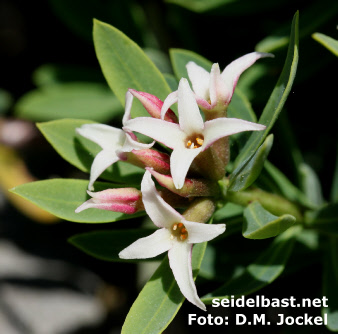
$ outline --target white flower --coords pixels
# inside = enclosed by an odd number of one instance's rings
[[[135,131],[148,136],[156,140],[173,149],[170,160],[170,166],[174,184],[177,189],[181,189],[190,166],[195,157],[201,152],[205,150],[220,138],[244,131],[254,131],[266,129],[264,125],[254,123],[234,118],[220,118],[208,121],[204,123],[194,96],[186,79],[181,78],[178,89],[178,102],[179,124],[171,123],[163,120],[146,117],[140,117],[130,120],[125,123],[124,129],[128,131]]]
[[[253,52],[241,57],[232,62],[221,73],[218,63],[213,64],[210,73],[195,63],[191,61],[186,65],[190,81],[191,81],[197,103],[204,109],[209,110],[225,110],[228,105],[231,101],[238,80],[240,76],[245,70],[256,62],[260,58],[269,57],[273,57],[275,56],[269,53]],[[176,102],[178,95],[176,90],[175,92],[171,93],[164,102],[161,113],[162,113],[162,119],[169,107]]]
[[[103,149],[96,156],[92,164],[90,174],[90,181],[88,187],[89,190],[94,190],[93,185],[96,180],[102,173],[107,168],[119,160],[125,160],[124,153],[134,150],[147,149],[152,147],[153,143],[149,144],[145,144],[138,142],[136,136],[131,133],[127,133],[121,129],[102,124],[86,124],[76,129],[77,133],[99,145]],[[126,97],[125,113],[122,121],[123,125],[130,119],[130,113],[133,97],[128,91]]]
[[[151,178],[151,173],[147,170],[144,175],[141,186],[142,196],[145,209],[151,219],[160,229],[149,236],[139,239],[119,253],[120,258],[127,259],[141,259],[154,257],[164,252],[168,251],[169,263],[180,290],[186,299],[203,310],[207,309],[198,296],[192,273],[191,261],[192,247],[194,243],[199,243],[211,240],[221,234],[225,231],[225,224],[212,225],[188,221],[168,204],[164,201],[156,190],[154,183]]]

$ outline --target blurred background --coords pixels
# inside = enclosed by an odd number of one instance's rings
[[[337,150],[337,131],[336,82],[337,58],[310,36],[318,31],[337,39],[338,2],[331,0],[259,0],[172,0],[168,1],[60,0],[0,0],[0,266],[0,333],[68,334],[83,333],[119,333],[126,315],[140,288],[155,269],[154,265],[142,265],[111,263],[92,258],[69,244],[66,240],[74,234],[93,230],[122,227],[123,223],[105,224],[93,226],[62,221],[7,191],[14,186],[35,180],[59,177],[88,179],[88,175],[77,170],[62,159],[51,147],[36,128],[35,123],[61,118],[87,118],[120,127],[123,109],[106,84],[96,57],[92,37],[92,18],[112,24],[140,45],[163,73],[173,74],[168,53],[169,48],[181,48],[191,50],[224,67],[234,59],[255,50],[275,53],[275,61],[259,62],[243,74],[237,86],[247,95],[257,115],[261,113],[282,69],[286,54],[292,18],[296,10],[300,10],[300,59],[296,80],[282,114],[272,131],[275,135],[274,146],[269,157],[298,187],[303,181],[298,165],[305,163],[312,168],[321,182],[323,198],[329,199]],[[316,259],[310,266],[304,268],[303,277],[311,276],[311,285],[318,287],[309,293],[308,286],[289,276],[280,279],[277,294],[274,284],[264,290],[264,294],[277,297],[284,292],[290,295],[303,294],[308,298],[320,296],[320,260]],[[165,333],[185,333],[197,329],[187,326],[187,314],[197,311],[186,302],[179,314]],[[246,329],[247,333],[261,333],[269,329],[257,327]],[[201,279],[201,296],[205,285],[207,293],[208,282]],[[233,328],[233,333],[240,333],[242,329]],[[293,330],[278,329],[282,334]]]

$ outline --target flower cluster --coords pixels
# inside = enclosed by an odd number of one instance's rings
[[[221,74],[218,63],[213,65],[210,73],[191,61],[187,65],[188,73],[194,92],[190,87],[187,79],[182,78],[179,83],[178,90],[170,94],[163,102],[155,96],[148,93],[129,89],[126,95],[125,111],[122,130],[102,124],[87,124],[76,130],[80,135],[89,139],[98,144],[102,149],[95,158],[91,168],[88,194],[93,197],[77,208],[76,212],[91,208],[103,209],[131,214],[144,209],[153,222],[159,229],[148,237],[139,239],[119,253],[120,259],[139,259],[150,258],[167,251],[172,272],[183,295],[192,303],[205,311],[205,306],[198,297],[192,273],[191,256],[193,244],[211,240],[225,231],[225,224],[206,224],[215,209],[212,205],[197,214],[192,214],[194,200],[204,198],[210,202],[218,193],[217,181],[225,176],[226,161],[223,157],[228,149],[227,136],[245,131],[259,131],[265,129],[264,125],[254,123],[239,119],[226,117],[226,111],[241,73],[260,58],[273,56],[269,54],[254,52],[242,57],[229,64]],[[99,192],[92,192],[95,182],[104,170],[119,160],[145,168],[145,172],[141,185],[141,190],[130,188],[109,189]],[[130,114],[134,96],[140,101],[151,117],[139,117],[131,119]],[[153,148],[156,141],[172,149],[171,155],[158,151]],[[154,140],[151,144],[141,143],[135,133],[146,135]],[[192,203],[182,215],[172,207],[186,207],[188,203]],[[164,188],[161,192],[157,191],[152,176]],[[169,107],[177,102],[178,117]],[[204,121],[199,106],[206,116]]]

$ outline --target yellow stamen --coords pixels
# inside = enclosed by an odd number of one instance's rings
[[[174,231],[177,229],[177,224],[174,224],[172,228]]]
[[[190,139],[187,143],[187,146],[190,147],[192,143]]]
[[[181,237],[180,238],[182,241],[186,239],[187,237],[188,236],[183,234],[179,236]]]
[[[204,141],[204,140],[198,137],[196,139],[197,145],[198,143],[201,147],[203,145]]]

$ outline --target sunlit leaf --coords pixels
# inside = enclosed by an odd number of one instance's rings
[[[313,38],[329,50],[335,55],[338,56],[338,40],[333,39],[333,38],[320,33],[314,33],[312,36]]]

